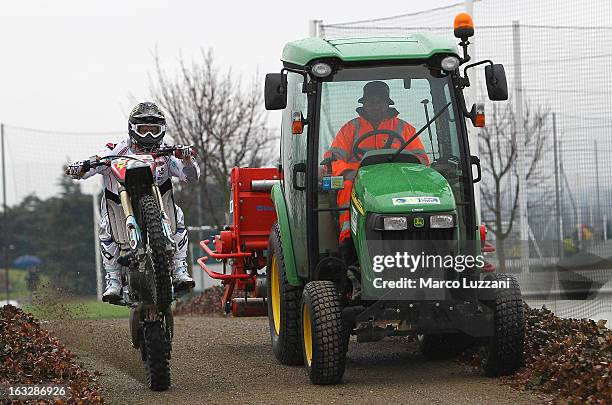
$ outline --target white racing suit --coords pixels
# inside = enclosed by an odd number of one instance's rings
[[[201,174],[195,159],[191,156],[192,164],[190,165],[173,156],[158,157],[166,162],[156,167],[155,182],[160,187],[167,213],[171,220],[176,248],[174,256],[174,265],[175,269],[187,267],[186,263],[188,244],[188,234],[185,226],[183,213],[180,207],[175,204],[172,196],[171,177],[176,177],[181,181],[196,182]],[[101,217],[99,231],[99,236],[103,261],[103,266],[107,273],[120,271],[120,265],[116,262],[120,255],[120,245],[114,240],[112,230],[113,218],[109,217],[108,205],[114,202],[120,204],[118,194],[119,185],[108,166],[102,166],[92,169],[83,175],[82,180],[98,174],[103,175],[103,181],[105,196],[101,200]],[[98,152],[97,156],[101,157],[115,155],[141,154],[132,147],[130,138],[128,138],[115,145],[109,143],[106,148]]]

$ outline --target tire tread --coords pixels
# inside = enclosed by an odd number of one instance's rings
[[[308,370],[310,378],[313,384],[323,385],[338,383],[343,377],[346,361],[347,343],[346,334],[343,330],[343,323],[340,296],[333,281],[313,281],[306,285],[303,295],[303,302],[310,303],[311,319],[313,323],[313,354],[312,363]]]
[[[280,227],[278,223],[275,223],[272,228],[269,241],[268,268],[271,269],[271,261],[272,255],[276,255],[280,278],[279,283],[281,298],[281,323],[279,337],[275,340],[272,336],[273,346],[273,351],[277,359],[281,364],[288,365],[302,365],[303,361],[298,312],[302,291],[301,287],[292,286],[288,281],[285,269],[285,261],[281,242]],[[274,330],[270,297],[268,297],[268,310],[270,331],[271,335],[275,333]],[[268,285],[270,289],[271,284],[268,279]]]
[[[151,258],[153,263],[154,275],[154,288],[151,292],[154,302],[160,312],[166,312],[172,301],[172,285],[170,275],[170,258],[166,250],[166,242],[163,233],[161,221],[161,213],[156,201],[152,196],[146,195],[141,198],[140,203],[141,214],[148,237],[149,243],[151,250]]]
[[[147,375],[147,382],[150,389],[154,391],[162,391],[167,390],[170,386],[170,370],[168,356],[168,346],[162,326],[158,320],[154,322],[146,322],[144,325],[144,358]]]
[[[525,326],[524,307],[519,284],[515,277],[505,274],[493,274],[493,280],[500,281],[510,279],[510,288],[497,290],[496,298],[492,306],[494,310],[494,335],[491,339],[487,348],[487,352],[482,365],[487,376],[499,376],[512,374],[522,367],[525,335]]]

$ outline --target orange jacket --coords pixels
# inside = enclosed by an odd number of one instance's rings
[[[374,130],[372,124],[361,116],[359,116],[345,124],[339,131],[327,152],[324,154],[324,159],[331,159],[332,175],[344,175],[346,179],[352,180],[356,173],[362,156],[357,157],[353,155],[353,151],[354,143],[363,135]],[[414,127],[408,123],[398,118],[396,114],[380,122],[377,129],[382,130],[392,130],[402,135],[405,142],[414,135],[416,131]],[[365,139],[360,143],[359,148],[365,151],[384,148],[384,147],[399,148],[402,144],[395,138],[390,146],[384,145],[391,136],[387,134],[378,134]],[[425,164],[429,164],[429,160],[421,140],[417,136],[405,149],[414,154]]]

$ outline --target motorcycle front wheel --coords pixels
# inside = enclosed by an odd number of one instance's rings
[[[166,243],[162,227],[162,218],[160,210],[155,199],[151,196],[146,195],[141,198],[140,203],[140,215],[147,234],[150,251],[150,256],[153,266],[153,277],[149,277],[150,290],[153,301],[157,308],[158,312],[165,312],[170,306],[172,299],[172,293],[171,274],[170,259],[166,249]]]

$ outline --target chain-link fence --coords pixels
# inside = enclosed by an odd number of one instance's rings
[[[126,134],[119,132],[93,132],[89,133],[52,131],[40,130],[3,125],[5,143],[7,203],[10,207],[17,204],[30,194],[42,199],[57,195],[61,190],[60,183],[65,176],[63,172],[64,166],[75,161],[89,158],[105,147],[106,143],[116,143]],[[88,194],[101,191],[101,179],[97,177],[88,181],[80,182],[82,191]]]
[[[612,264],[608,265],[612,252],[612,158],[612,80],[609,67],[612,62],[612,2],[601,0],[580,2],[545,0],[537,2],[525,1],[480,0],[454,3],[445,7],[414,13],[362,21],[335,23],[317,22],[316,34],[327,39],[372,36],[406,36],[415,31],[453,38],[453,19],[458,12],[472,11],[476,30],[470,49],[473,60],[488,59],[505,66],[510,94],[509,103],[488,103],[481,68],[470,73],[473,85],[467,92],[468,109],[472,102],[485,102],[487,114],[487,129],[480,131],[470,129],[471,152],[478,150],[485,174],[480,189],[481,218],[489,227],[489,238],[495,239],[495,230],[506,231],[512,225],[504,244],[504,268],[510,272],[531,271],[520,276],[541,280],[533,283],[533,298],[592,298],[594,292],[612,294]],[[612,301],[606,300],[594,306],[575,306],[577,313],[564,311],[563,315],[594,316],[602,313],[612,318]],[[495,192],[495,176],[511,155],[513,138],[518,152],[510,171],[499,179],[499,192]],[[550,272],[555,277],[533,274],[551,268],[565,268],[566,272]],[[521,256],[522,240],[529,240],[529,260]],[[521,225],[520,194],[526,204],[526,220]],[[587,269],[599,268],[597,274]],[[495,204],[496,193],[500,202]],[[501,219],[496,223],[496,213]]]

